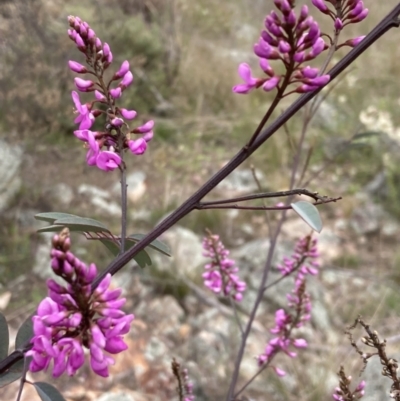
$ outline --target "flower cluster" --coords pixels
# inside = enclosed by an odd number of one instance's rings
[[[246,288],[246,283],[240,280],[237,274],[238,270],[234,260],[228,258],[229,252],[224,246],[220,240],[218,235],[212,235],[211,233],[203,239],[203,247],[204,251],[203,255],[206,257],[211,258],[211,262],[205,265],[205,271],[202,276],[204,280],[204,285],[219,295],[222,292],[224,296],[230,296],[238,302],[242,300],[244,292]]]
[[[72,71],[79,74],[89,74],[95,77],[95,81],[75,77],[75,87],[81,92],[94,92],[94,100],[82,105],[79,95],[76,91],[71,92],[77,115],[74,121],[80,128],[73,133],[77,138],[85,143],[88,149],[86,160],[89,165],[94,165],[103,170],[110,171],[121,166],[123,151],[129,149],[134,155],[141,155],[146,151],[148,142],[153,138],[154,121],[151,120],[141,126],[131,129],[125,120],[133,120],[138,113],[134,110],[130,110],[116,106],[116,102],[133,81],[133,75],[130,69],[129,61],[125,60],[107,83],[105,83],[104,72],[111,65],[113,58],[109,45],[101,42],[89,25],[78,17],[69,16],[68,20],[70,27],[68,34],[70,39],[74,41],[77,47],[86,57],[87,67],[75,61],[69,61],[69,66]],[[106,119],[103,131],[94,131],[90,130],[96,119],[101,115],[105,115]],[[96,103],[104,105],[106,110],[94,109]],[[125,134],[122,130],[123,126],[129,132]],[[131,139],[135,135],[140,135],[139,139]]]
[[[193,393],[193,384],[189,379],[188,370],[183,368],[182,373],[183,385],[185,393],[184,401],[194,401],[195,399],[195,397]]]
[[[293,253],[290,257],[283,257],[283,263],[278,265],[277,267],[283,275],[290,275],[294,271],[298,270],[301,275],[309,274],[314,275],[318,274],[318,269],[320,265],[317,259],[319,256],[317,248],[317,238],[312,238],[311,234],[300,239],[296,244],[295,249]]]
[[[266,91],[270,91],[275,88],[284,91],[289,84],[296,84],[296,89],[288,93],[296,92],[301,93],[312,91],[326,84],[330,80],[330,75],[320,75],[319,69],[304,65],[304,63],[314,59],[328,47],[321,36],[321,32],[317,22],[311,17],[307,6],[303,5],[298,16],[293,12],[294,0],[273,0],[281,15],[273,11],[265,18],[265,28],[262,32],[258,42],[254,46],[254,52],[259,58],[259,64],[266,77],[262,78],[253,77],[250,66],[245,63],[240,64],[238,71],[240,76],[245,83],[233,86],[233,92],[243,94],[247,93],[254,89],[261,87]],[[286,71],[284,75],[277,74],[271,66],[268,60],[280,60],[284,65]]]
[[[347,25],[353,23],[357,23],[363,20],[367,17],[368,13],[368,9],[364,7],[363,1],[359,0],[348,0],[340,2],[341,3],[335,6],[335,10],[331,10],[327,5],[327,1],[321,0],[312,0],[313,5],[318,8],[318,10],[325,14],[330,16],[334,22],[334,27],[337,32],[343,29]],[[353,41],[358,42],[353,44],[354,45],[358,44],[362,39],[364,37],[353,39]],[[333,4],[332,2],[329,3]]]
[[[306,274],[314,275],[318,273],[317,267],[318,265],[314,259],[318,257],[316,246],[316,240],[312,240],[311,236],[307,236],[298,241],[293,255],[289,258],[285,258],[283,265],[279,266],[281,273],[285,276],[294,272],[297,272],[295,279],[295,286],[291,293],[287,295],[289,312],[282,309],[277,310],[275,314],[275,327],[269,331],[276,336],[268,342],[263,354],[259,355],[257,359],[260,367],[267,363],[269,364],[278,352],[283,352],[292,358],[296,357],[296,352],[292,351],[291,347],[300,348],[306,348],[308,344],[305,339],[292,337],[292,331],[303,326],[311,317],[311,302],[309,294],[306,291]],[[279,376],[284,376],[286,372],[274,366],[272,367]],[[312,258],[311,262],[306,263],[307,258]]]
[[[363,397],[365,393],[365,385],[366,385],[365,381],[361,381],[353,392],[350,390],[350,386],[352,378],[351,376],[346,376],[342,366],[339,373],[340,382],[339,383],[339,387],[335,388],[335,391],[333,395],[333,399],[337,401],[351,401],[359,399]]]
[[[53,359],[53,376],[58,377],[65,372],[72,377],[84,362],[84,347],[90,350],[90,365],[95,373],[104,377],[108,377],[108,366],[114,364],[114,359],[105,353],[116,354],[128,348],[123,339],[123,335],[129,332],[134,315],[126,315],[121,309],[126,300],[120,297],[122,290],[118,289],[110,290],[111,274],[105,277],[93,292],[91,285],[98,271],[94,264],[86,265],[70,252],[70,242],[69,233],[66,229],[52,239],[53,248],[51,252],[51,266],[55,274],[59,276],[67,282],[67,286],[62,286],[52,279],[47,280],[48,296],[38,306],[37,313],[33,318],[34,335],[31,341],[32,349],[25,355],[33,357],[29,367],[32,372],[46,370]]]
[[[193,393],[193,383],[189,379],[188,371],[186,368],[182,368],[180,364],[173,358],[171,365],[172,371],[178,382],[178,386],[177,390],[178,390],[179,399],[183,401],[194,401],[195,397]]]
[[[334,7],[334,10],[331,10],[326,3],[328,1],[319,0],[312,0],[313,5],[320,11],[328,16],[333,20],[335,35],[338,35],[345,26],[353,23],[357,23],[365,19],[368,14],[368,9],[364,7],[363,1],[359,0],[347,0],[339,2],[335,2],[329,1]],[[336,45],[336,49],[345,46],[355,47],[363,40],[365,36],[360,36],[347,40],[340,45]],[[332,45],[335,41],[328,35],[326,35],[329,39]]]

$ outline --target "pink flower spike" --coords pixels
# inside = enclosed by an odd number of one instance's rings
[[[150,132],[154,127],[154,122],[153,120],[149,120],[148,122],[141,126],[135,129],[133,132],[138,133],[143,133]]]
[[[262,86],[263,89],[268,92],[269,91],[270,91],[277,87],[281,78],[280,76],[274,76],[265,82]]]
[[[71,60],[67,63],[69,64],[69,68],[74,72],[79,73],[86,73],[87,71],[88,70],[84,66],[77,62]]]
[[[88,89],[92,88],[94,84],[93,81],[89,80],[85,80],[80,78],[75,77],[77,78],[74,78],[75,84],[79,91],[85,92],[89,90]]]
[[[116,87],[118,88],[112,89],[109,91],[111,96],[115,99],[117,99],[121,97],[122,95],[122,91],[120,87]]]
[[[123,79],[120,84],[121,88],[126,89],[133,81],[133,74],[129,71],[124,75]]]
[[[119,155],[114,152],[108,151],[102,151],[104,152],[100,152],[96,160],[96,163],[97,167],[105,171],[112,171],[116,169],[121,163],[121,159]]]
[[[114,79],[119,79],[123,77],[129,70],[129,62],[125,60],[122,64],[120,68],[116,74],[115,72]]]
[[[121,108],[120,110],[121,114],[125,119],[130,120],[134,119],[136,117],[137,113],[135,110],[128,110],[124,108]]]
[[[95,97],[96,99],[100,101],[106,100],[106,98],[102,93],[97,90],[94,91]]]
[[[136,140],[129,140],[128,142],[128,146],[132,153],[136,155],[140,155],[142,154],[146,151],[147,147],[147,144],[145,140],[146,139],[140,138]]]

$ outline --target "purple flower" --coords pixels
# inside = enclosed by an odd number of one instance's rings
[[[128,146],[131,152],[136,155],[139,155],[144,154],[147,148],[147,143],[145,139],[141,138],[140,139],[134,140],[129,140],[128,142]]]
[[[246,63],[241,63],[239,66],[238,71],[239,75],[245,83],[246,84],[240,84],[233,87],[233,92],[243,94],[245,94],[257,87],[259,80],[253,77],[252,74],[250,66]]]
[[[103,43],[96,35],[87,22],[82,21],[79,17],[68,16],[69,25],[68,36],[76,43],[78,47],[86,56],[87,68],[76,61],[69,61],[69,66],[72,71],[79,73],[90,73],[94,80],[87,80],[78,77],[74,77],[75,85],[81,92],[94,92],[94,100],[86,104],[81,104],[78,93],[72,91],[72,96],[78,115],[75,120],[80,128],[73,133],[77,138],[85,142],[87,149],[86,160],[89,165],[95,166],[105,171],[112,171],[121,166],[121,155],[127,148],[137,155],[143,154],[147,148],[147,144],[153,137],[154,120],[149,121],[136,129],[129,126],[126,120],[133,120],[138,113],[134,110],[121,107],[117,104],[123,93],[133,82],[133,75],[129,68],[128,60],[123,61],[120,67],[110,80],[106,82],[104,72],[112,62],[113,58],[110,47],[107,43]],[[95,119],[104,115],[103,129],[95,132],[89,131]],[[65,265],[64,274],[72,274],[72,266]],[[62,295],[53,290],[52,297],[58,300]],[[91,110],[95,102],[100,103],[101,109]],[[131,134],[141,134],[140,139],[131,140]],[[112,81],[121,80],[117,87],[111,88]],[[53,264],[58,264],[58,260],[52,260]]]
[[[77,62],[73,61],[70,60],[68,63],[70,68],[73,72],[82,73],[86,73],[87,71],[86,67]]]
[[[113,89],[112,88],[109,92],[111,96],[115,99],[117,99],[121,97],[122,95],[122,91],[120,87],[116,87],[118,88]]]
[[[223,295],[232,297],[235,301],[240,302],[243,297],[243,293],[246,288],[246,283],[240,280],[237,274],[238,270],[234,260],[228,258],[229,252],[224,246],[217,235],[212,235],[211,233],[203,239],[203,247],[204,251],[203,255],[210,258],[211,262],[205,265],[205,271],[202,275],[206,287],[218,294],[222,293]]]
[[[80,90],[82,92],[86,92],[90,90],[94,85],[94,82],[90,80],[86,80],[79,78],[75,77],[77,78],[74,78],[75,84],[79,91]]]
[[[105,171],[110,171],[114,170],[120,166],[121,162],[121,157],[117,154],[115,152],[109,151],[103,151],[99,153],[97,157],[96,162],[97,167]]]
[[[123,78],[120,84],[122,90],[126,89],[133,81],[133,75],[129,70],[123,77]]]
[[[322,0],[312,0],[312,4],[319,9],[319,11],[323,12],[325,14],[329,14],[329,10],[324,1]]]
[[[312,82],[306,82],[311,78],[317,78],[319,71],[307,66],[301,65],[306,61],[316,58],[327,46],[321,36],[321,32],[318,24],[308,13],[308,7],[303,5],[297,18],[293,10],[294,2],[286,0],[273,1],[282,15],[280,17],[274,10],[265,18],[265,26],[266,30],[262,31],[259,40],[254,46],[254,52],[260,59],[260,66],[262,70],[269,77],[259,78],[253,76],[250,66],[245,63],[239,64],[239,74],[245,83],[233,86],[233,93],[246,94],[252,90],[261,87],[266,91],[270,91],[276,88],[280,90],[279,83],[283,81],[286,85],[296,84],[297,88],[288,93],[309,91],[320,87],[326,84],[326,78]],[[276,74],[269,64],[268,60],[280,60],[284,65],[286,73],[280,75]],[[313,1],[321,10],[330,11],[322,0]],[[313,73],[313,77],[304,76],[300,73],[308,67]]]
[[[310,319],[311,303],[309,295],[305,292],[305,277],[309,274],[314,274],[318,272],[315,268],[319,266],[315,260],[318,256],[316,241],[309,236],[306,236],[298,241],[293,254],[290,258],[286,257],[283,260],[283,264],[277,266],[281,273],[285,276],[296,273],[294,290],[289,294],[287,294],[288,304],[288,310],[280,309],[275,312],[275,327],[269,330],[274,336],[267,344],[263,354],[259,355],[257,359],[259,366],[270,363],[278,352],[282,352],[292,358],[296,357],[296,352],[291,351],[291,347],[300,348],[305,348],[309,345],[306,340],[302,338],[293,338],[293,330],[302,326]],[[276,372],[277,367],[273,367]]]
[[[103,377],[107,377],[109,373],[107,368],[115,362],[108,354],[116,354],[128,348],[122,337],[129,332],[130,324],[134,320],[134,315],[127,315],[120,309],[126,300],[118,297],[122,294],[120,289],[110,290],[111,275],[107,275],[93,293],[91,289],[91,284],[97,273],[96,265],[92,264],[88,266],[82,262],[69,251],[70,243],[67,231],[53,237],[53,244],[52,257],[57,263],[52,262],[54,272],[68,282],[65,287],[52,280],[48,281],[49,293],[61,297],[56,301],[51,298],[46,298],[39,304],[36,315],[32,318],[33,324],[34,336],[31,341],[33,348],[25,355],[33,357],[29,367],[32,372],[46,370],[53,360],[53,376],[58,377],[65,372],[70,376],[74,375],[84,363],[84,348],[90,349],[90,364],[94,372]]]
[[[122,64],[120,68],[114,76],[114,79],[119,79],[125,76],[125,75],[129,70],[129,62],[125,60]]]
[[[102,101],[106,100],[106,98],[103,93],[100,92],[96,90],[95,89],[94,93],[97,100]]]
[[[120,111],[122,116],[126,119],[131,120],[135,118],[137,114],[138,113],[134,110],[128,110],[124,108],[121,108]]]
[[[95,118],[88,106],[87,104],[82,105],[80,101],[79,95],[76,91],[72,91],[72,96],[75,106],[76,110],[79,114],[80,115],[75,118],[74,122],[80,124],[79,127],[80,130],[90,129],[92,125],[95,120]]]

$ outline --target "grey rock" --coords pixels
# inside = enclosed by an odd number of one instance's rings
[[[74,198],[74,192],[72,188],[68,185],[64,183],[57,183],[59,184],[52,185],[46,192],[46,196],[51,198],[51,200],[53,200],[63,206],[69,206]]]
[[[203,251],[201,238],[192,231],[186,228],[179,226],[175,226],[161,236],[160,240],[165,242],[170,246],[172,257],[167,257],[158,253],[154,253],[152,257],[155,265],[159,270],[166,271],[168,270],[177,271],[188,277],[197,277],[208,260],[202,255]]]
[[[105,213],[111,216],[118,217],[121,213],[121,208],[119,204],[111,200],[111,196],[109,192],[100,188],[91,185],[85,184],[81,184],[78,188],[78,193],[86,197],[96,209],[102,213]]]
[[[358,204],[349,220],[350,227],[359,235],[373,235],[379,233],[386,237],[392,237],[400,233],[400,223],[387,212],[382,205],[375,203],[364,193],[360,193],[357,197],[359,200]]]

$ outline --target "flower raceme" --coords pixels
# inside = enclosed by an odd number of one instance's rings
[[[296,89],[284,94],[285,96],[293,92],[302,93],[313,91],[327,84],[331,77],[317,69],[304,64],[318,57],[329,45],[325,43],[318,24],[309,14],[309,10],[306,4],[302,6],[297,16],[293,9],[295,1],[291,0],[273,0],[279,12],[273,11],[265,18],[265,29],[261,33],[259,40],[254,46],[254,52],[259,59],[259,66],[267,77],[259,78],[253,76],[251,68],[246,62],[239,65],[238,72],[244,83],[233,87],[233,93],[246,94],[255,89],[261,87],[266,91],[270,91],[276,88],[284,93],[287,86],[296,85]],[[334,29],[336,36],[348,24],[360,22],[368,16],[368,11],[361,0],[349,0],[338,2],[333,12],[326,4],[334,1],[312,0],[313,5],[321,12],[330,16],[333,21]],[[334,40],[329,35],[324,34],[329,40],[331,46],[335,46],[335,50],[343,46],[349,46],[354,47],[360,43],[364,36],[360,36],[346,41],[340,45],[336,45]],[[277,74],[270,64],[270,60],[278,60],[282,62],[285,70],[285,74]]]
[[[309,294],[306,291],[306,275],[317,275],[319,265],[316,260],[318,256],[317,247],[317,240],[310,237],[312,236],[306,236],[297,242],[293,255],[289,258],[284,258],[283,264],[277,267],[284,276],[296,273],[294,290],[289,294],[287,294],[288,306],[288,310],[280,309],[275,312],[275,327],[269,331],[275,336],[268,343],[263,354],[259,355],[257,359],[259,366],[270,364],[272,360],[278,352],[283,352],[293,359],[297,354],[292,349],[293,347],[299,349],[308,347],[307,340],[300,338],[293,338],[292,330],[303,326],[311,317],[311,302]],[[281,369],[273,366],[272,367],[278,376],[284,376],[286,372]]]
[[[153,137],[154,120],[149,121],[138,127],[131,129],[126,120],[133,120],[137,115],[137,111],[119,107],[116,104],[122,96],[124,91],[132,84],[134,78],[130,68],[129,62],[125,60],[106,85],[104,73],[112,63],[113,57],[110,47],[107,43],[103,44],[89,25],[78,17],[69,16],[68,20],[70,27],[67,34],[75,43],[77,47],[86,57],[87,67],[75,61],[70,60],[68,64],[71,71],[80,74],[90,74],[96,80],[84,79],[76,76],[74,80],[78,92],[94,92],[94,99],[87,103],[83,104],[77,91],[72,91],[72,97],[77,115],[74,122],[79,125],[78,130],[74,131],[74,135],[83,142],[88,149],[86,160],[88,165],[95,166],[106,171],[111,171],[122,167],[123,152],[129,150],[136,155],[142,155],[146,150],[149,142]],[[98,116],[105,116],[105,123],[102,131],[90,131]],[[106,110],[94,108],[96,104],[103,105]]]
[[[340,19],[336,10],[331,10],[328,5],[331,3],[323,0],[312,0],[312,4],[320,11],[325,14],[331,17],[334,22],[334,26],[337,31],[341,30],[347,25],[353,23],[357,23],[363,20],[367,17],[368,13],[368,9],[364,7],[363,1],[359,0],[350,0],[342,1],[342,4],[340,4]]]
[[[63,286],[52,279],[47,280],[48,296],[38,306],[37,313],[33,318],[34,336],[31,341],[33,347],[26,355],[31,356],[32,360],[29,367],[32,372],[46,370],[53,360],[53,376],[58,377],[65,372],[70,376],[74,375],[84,362],[84,348],[89,349],[90,357],[90,366],[95,373],[104,377],[108,376],[108,367],[114,363],[114,359],[107,354],[118,354],[128,348],[122,337],[129,332],[134,315],[127,315],[121,309],[126,300],[120,297],[122,290],[118,289],[110,290],[111,275],[107,275],[95,290],[91,290],[91,284],[97,274],[97,267],[93,264],[87,265],[78,259],[70,250],[70,241],[68,229],[53,237],[53,248],[51,252],[51,266],[55,274],[65,280],[67,284]]]
[[[250,66],[245,63],[240,64],[238,72],[244,83],[233,87],[233,92],[243,94],[248,93],[252,90],[261,87],[266,91],[270,91],[276,88],[280,89],[282,80],[285,86],[292,84],[296,85],[294,92],[302,93],[311,91],[324,85],[330,80],[329,75],[319,75],[319,70],[303,64],[314,59],[328,47],[321,36],[321,32],[317,23],[309,14],[308,6],[304,5],[297,17],[293,9],[294,5],[287,0],[274,0],[275,4],[282,16],[273,10],[265,19],[265,29],[261,33],[259,40],[254,46],[254,52],[259,58],[259,64],[262,71],[266,74],[266,78],[254,78]],[[276,73],[270,64],[270,60],[280,60],[284,65],[286,72],[283,76]]]
[[[235,261],[228,258],[229,252],[224,246],[220,240],[218,235],[212,235],[210,232],[209,235],[203,239],[203,255],[211,259],[211,262],[205,265],[205,271],[202,276],[204,280],[204,285],[215,293],[231,297],[236,301],[241,301],[243,297],[243,293],[246,288],[246,283],[240,280],[239,276],[237,275],[238,269],[235,265]]]

